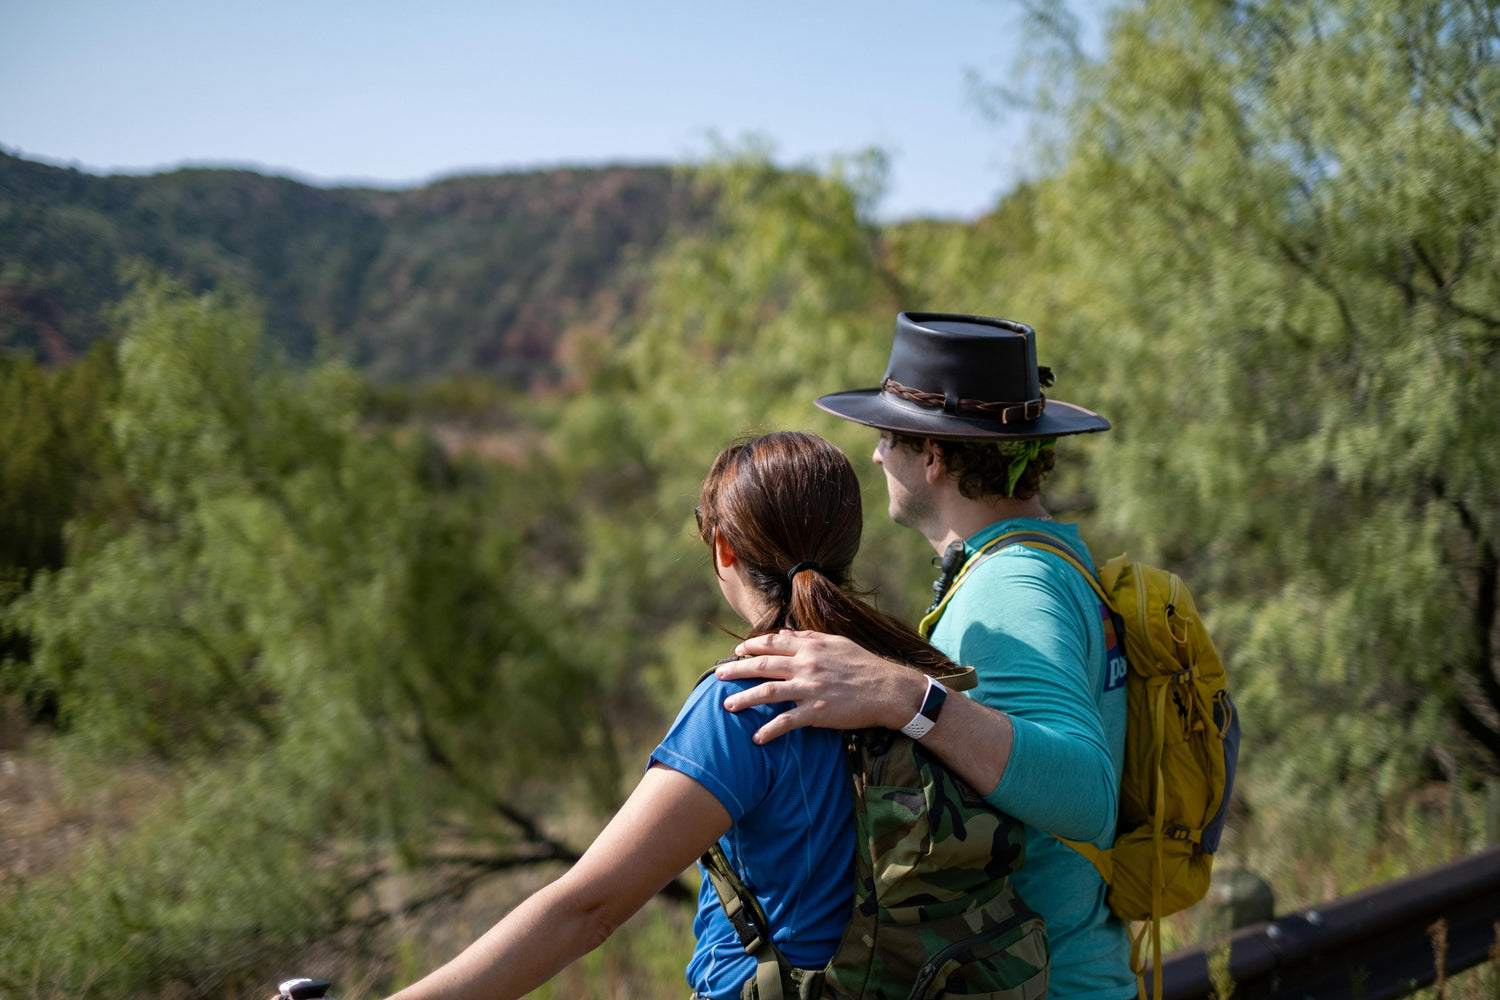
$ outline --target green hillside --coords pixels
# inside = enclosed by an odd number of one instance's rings
[[[556,374],[556,351],[568,328],[580,324],[608,324],[638,300],[642,262],[678,227],[691,227],[707,213],[685,174],[667,167],[609,167],[458,177],[405,191],[320,187],[244,170],[188,169],[148,176],[96,176],[0,153],[0,347],[56,365],[74,360],[110,329],[109,310],[122,294],[122,266],[139,258],[201,290],[232,282],[262,302],[273,337],[297,359],[332,350],[384,381],[478,372],[526,383]]]

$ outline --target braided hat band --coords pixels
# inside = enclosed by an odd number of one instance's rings
[[[816,399],[817,407],[850,421],[885,430],[938,439],[959,440],[1030,440],[1109,430],[1108,420],[1077,405],[1045,396],[1041,390],[1053,384],[1053,371],[1037,364],[1035,332],[1027,325],[1009,320],[955,314],[901,313],[898,317],[889,363],[879,386],[829,394]]]

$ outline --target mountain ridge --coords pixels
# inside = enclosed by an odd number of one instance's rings
[[[113,332],[109,312],[123,292],[122,272],[129,261],[142,260],[200,290],[229,285],[246,290],[263,305],[271,337],[296,359],[332,351],[384,382],[482,373],[522,386],[558,378],[566,332],[577,325],[606,326],[638,305],[646,262],[677,233],[706,224],[712,206],[687,169],[668,166],[622,165],[447,176],[412,188],[326,187],[242,168],[183,167],[156,174],[92,174],[0,153],[0,349],[64,365]]]

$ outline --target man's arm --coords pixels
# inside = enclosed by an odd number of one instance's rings
[[[950,602],[944,623],[961,625],[948,635],[945,650],[955,661],[975,667],[979,683],[971,696],[984,704],[1003,707],[1013,719],[1012,759],[996,789],[985,798],[998,808],[1056,836],[1082,841],[1098,841],[1113,833],[1117,818],[1119,774],[1115,769],[1098,697],[1103,682],[1101,610],[1091,590],[1073,570],[1057,567],[1055,556],[1016,546],[984,564]]]
[[[750,638],[735,650],[747,658],[720,665],[715,671],[721,680],[764,678],[766,682],[728,697],[723,706],[733,713],[755,705],[794,701],[797,706],[776,716],[757,731],[754,742],[761,745],[799,727],[810,726],[839,729],[881,727],[898,730],[916,714],[926,690],[925,676],[916,670],[878,657],[848,639],[811,632],[784,631]],[[922,740],[923,745],[978,792],[987,796],[997,787],[1009,761],[1014,731],[1009,716],[966,697],[948,698],[937,723]]]
[[[984,607],[989,623],[977,621],[966,633],[981,648],[958,650],[957,661],[977,667],[982,682],[975,698],[949,698],[936,726],[923,738],[923,745],[997,808],[1054,834],[1076,840],[1096,840],[1113,829],[1117,806],[1118,782],[1077,649],[1070,650],[1067,633],[1075,615],[1062,605],[1045,607],[1056,596],[1034,586],[1021,588],[1018,601]],[[748,639],[736,651],[750,658],[716,668],[723,679],[769,678],[766,682],[726,699],[724,706],[734,712],[752,705],[794,701],[797,706],[764,725],[754,738],[760,744],[801,726],[847,729],[874,726],[899,729],[916,713],[926,687],[920,672],[877,657],[847,639],[808,632],[785,632]],[[1017,638],[1014,621],[1025,619],[1030,626]],[[1018,561],[1023,573],[1037,570],[1029,561]],[[978,699],[1006,706],[1009,712],[988,707]],[[999,635],[1011,640],[997,647],[992,640]]]

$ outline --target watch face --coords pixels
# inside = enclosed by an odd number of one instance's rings
[[[927,691],[919,713],[935,722],[946,699],[947,691],[943,685],[929,676]]]
[[[948,690],[940,683],[929,675],[923,701],[916,715],[901,729],[902,733],[913,739],[919,740],[926,735],[937,721]]]

